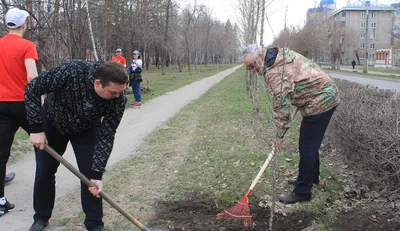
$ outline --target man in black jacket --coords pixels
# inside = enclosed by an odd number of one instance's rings
[[[34,222],[29,231],[41,231],[47,226],[53,210],[55,197],[55,176],[59,163],[43,149],[47,139],[47,144],[61,154],[65,152],[68,142],[70,142],[74,150],[79,170],[93,182],[97,187],[88,187],[81,183],[81,198],[83,210],[86,216],[84,223],[89,231],[103,230],[103,222],[102,199],[98,197],[102,189],[102,176],[112,149],[116,130],[122,118],[127,100],[124,93],[129,77],[123,66],[115,62],[102,62],[92,63],[79,60],[75,60],[60,65],[40,75],[28,84],[25,90],[26,107],[29,123],[31,127],[30,141],[36,146],[36,171],[34,189]],[[40,95],[46,95],[45,103],[41,106]]]

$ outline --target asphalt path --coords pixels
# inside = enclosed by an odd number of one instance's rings
[[[350,75],[342,73],[330,72],[328,72],[331,77],[339,79],[342,79],[362,84],[364,85],[368,85],[376,87],[380,89],[387,89],[396,91],[400,92],[400,80],[399,80],[380,78],[365,77],[361,75]]]

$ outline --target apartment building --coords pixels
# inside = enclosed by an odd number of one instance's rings
[[[324,17],[323,21],[329,24],[335,23],[335,30],[331,33],[341,33],[341,36],[336,36],[336,43],[341,43],[341,64],[349,64],[355,59],[359,64],[364,64],[365,61],[368,61],[369,65],[374,65],[377,57],[381,58],[384,57],[383,53],[394,46],[394,41],[392,35],[396,9],[393,5],[371,4],[371,1],[365,1],[365,5],[360,3],[346,6],[340,9],[331,10],[335,4],[335,0],[323,0],[320,5],[324,9],[319,15],[313,12],[319,11],[315,8],[311,9],[307,12],[307,19],[316,18],[319,20]],[[320,58],[326,62],[330,62],[329,53]],[[367,23],[367,11],[368,13],[368,26]],[[366,51],[368,51],[368,57],[366,57]],[[326,12],[330,13],[326,17]],[[324,5],[322,3],[329,3]]]

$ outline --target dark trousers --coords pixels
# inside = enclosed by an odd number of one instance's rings
[[[0,198],[4,197],[4,182],[6,171],[6,165],[10,156],[11,147],[14,139],[14,136],[19,127],[22,127],[29,134],[29,127],[28,122],[26,117],[25,102],[0,102]]]
[[[319,182],[320,169],[319,152],[320,147],[325,133],[331,118],[336,108],[336,106],[330,110],[326,112],[316,115],[308,116],[303,118],[300,129],[299,147],[300,157],[299,168],[299,172],[294,191],[294,193],[304,195],[311,195],[311,191],[314,181],[315,183]]]
[[[71,136],[63,135],[54,127],[49,119],[48,120],[43,112],[43,125],[49,146],[61,155],[65,152],[69,140],[75,152],[75,155],[80,172],[90,179],[89,176],[91,172],[93,151],[98,138],[99,131],[101,126],[100,121],[94,123],[92,128],[81,134]],[[55,198],[55,174],[60,163],[44,150],[35,149],[36,155],[36,171],[34,187],[34,209],[35,211],[34,220],[48,221],[51,217],[54,206]],[[88,187],[81,182],[81,201],[83,210],[86,216],[84,223],[88,231],[104,227],[102,220],[103,216],[102,205],[102,199],[94,196],[88,191]]]

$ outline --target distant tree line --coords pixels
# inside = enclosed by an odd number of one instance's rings
[[[109,61],[117,48],[122,48],[124,56],[130,60],[133,49],[140,50],[147,69],[154,64],[165,75],[165,67],[173,65],[180,71],[185,68],[189,71],[197,71],[200,65],[231,63],[238,62],[240,48],[238,26],[231,23],[232,21],[222,22],[214,18],[212,10],[204,5],[192,5],[180,6],[177,0],[89,0],[89,9],[98,58]],[[65,60],[75,59],[94,60],[93,50],[89,33],[88,20],[85,1],[75,0],[1,0],[0,12],[3,19],[8,8],[17,7],[27,10],[31,15],[25,37],[34,41],[38,48],[40,63],[38,67],[39,71],[50,68]],[[3,25],[0,32],[2,36],[7,33],[7,27]]]

